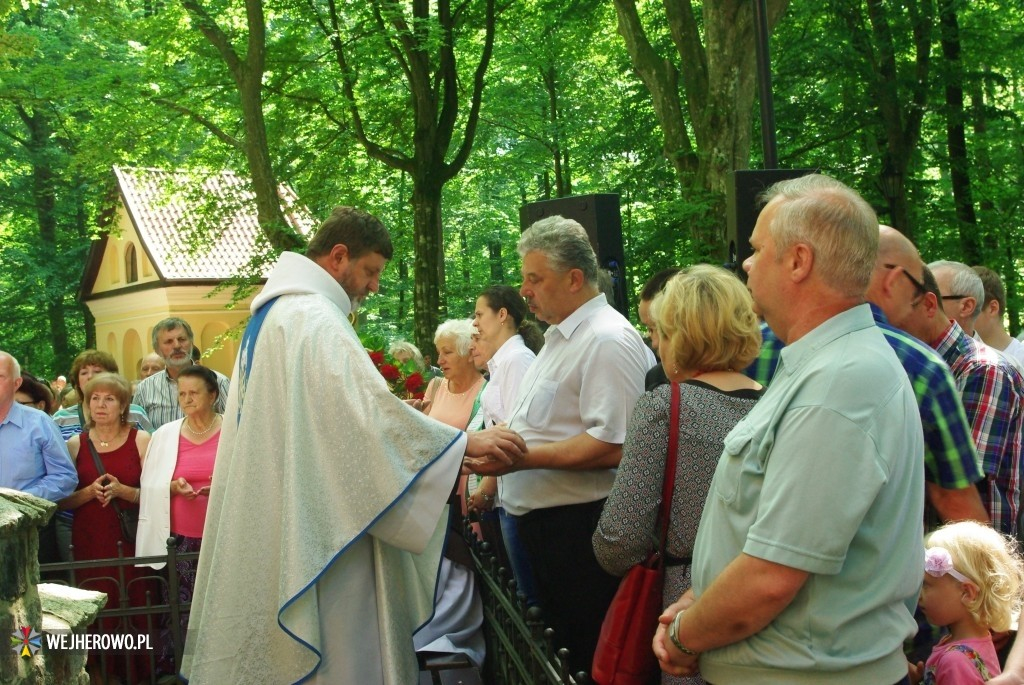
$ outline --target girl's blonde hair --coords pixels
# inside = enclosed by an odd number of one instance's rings
[[[966,605],[971,616],[982,626],[997,631],[1006,631],[1010,627],[1013,613],[1020,608],[1022,587],[1024,583],[1024,569],[1016,540],[999,532],[988,526],[972,521],[962,521],[948,524],[933,532],[926,539],[926,547],[941,547],[950,553],[955,569],[970,579],[980,589],[977,597]]]

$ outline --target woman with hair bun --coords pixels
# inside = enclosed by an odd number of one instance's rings
[[[483,291],[476,301],[473,322],[478,331],[478,340],[475,346],[477,364],[486,363],[489,374],[489,381],[482,394],[481,403],[484,418],[483,425],[470,428],[485,428],[505,422],[511,412],[522,380],[544,342],[543,335],[535,322],[527,319],[529,312],[524,300],[516,289],[506,285],[491,285]],[[519,540],[515,519],[507,515],[500,505],[499,478],[484,477],[469,501],[470,508],[484,515],[491,510],[497,511],[505,547],[509,557],[519,593],[524,595],[530,607],[538,602],[529,562]]]

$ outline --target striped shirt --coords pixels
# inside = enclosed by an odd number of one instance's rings
[[[972,435],[972,430],[960,398],[958,387],[949,368],[939,355],[916,338],[905,332],[890,325],[880,309],[871,303],[871,310],[875,320],[909,377],[919,407],[925,442],[925,480],[946,489],[961,489],[971,486],[984,478]],[[783,343],[766,325],[762,323],[762,348],[760,356],[746,371],[747,375],[763,385],[768,385],[778,364]]]
[[[73,436],[79,434],[83,431],[83,415],[81,411],[81,405],[59,409],[52,417],[60,430],[61,436],[66,442]],[[151,434],[155,429],[143,408],[132,403],[129,408],[128,422],[138,429]]]
[[[949,365],[961,395],[962,403],[972,427],[972,432],[987,482],[980,490],[983,502],[988,510],[994,527],[1008,534],[1016,534],[1020,497],[1020,476],[1022,453],[1022,429],[1024,422],[1024,378],[993,349],[977,343],[954,321],[933,346]]]
[[[177,382],[165,370],[154,374],[138,383],[132,402],[144,409],[155,429],[167,423],[180,419],[184,416],[179,404]],[[230,381],[221,373],[215,371],[218,383],[218,397],[214,405],[214,412],[224,414]]]

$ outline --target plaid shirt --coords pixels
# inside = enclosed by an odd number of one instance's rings
[[[1020,474],[1022,454],[1022,427],[1024,423],[1024,378],[994,350],[971,339],[954,320],[934,345],[935,349],[949,364],[961,394],[962,403],[972,426],[972,432],[988,483],[981,488],[982,500],[989,511],[993,526],[1005,533],[1016,535],[1020,497]]]
[[[784,344],[771,330],[765,322],[761,322],[762,346],[758,356],[744,371],[745,375],[766,387],[770,384],[780,361],[780,357]]]
[[[950,370],[941,357],[916,338],[890,325],[881,310],[872,303],[871,310],[876,322],[907,373],[917,400],[921,416],[925,445],[924,463],[926,480],[946,489],[962,489],[970,486],[984,478],[972,436],[971,427],[961,403],[958,389]],[[762,349],[759,357],[746,371],[747,375],[763,385],[768,385],[777,367],[784,344],[766,325],[762,323]]]

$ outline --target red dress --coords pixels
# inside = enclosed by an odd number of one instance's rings
[[[95,499],[91,499],[75,509],[72,530],[74,561],[113,558],[118,557],[117,541],[122,541],[122,552],[125,557],[134,557],[135,547],[123,540],[120,524],[112,503],[104,507]],[[152,590],[151,580],[138,580],[149,570],[127,565],[120,567],[105,567],[77,570],[75,574],[75,583],[79,588],[107,593],[106,609],[146,606],[146,589]],[[135,487],[140,485],[141,463],[136,441],[137,429],[132,428],[124,444],[111,452],[98,453],[106,473],[114,476],[124,485]],[[79,489],[92,483],[100,475],[89,448],[89,433],[83,432],[76,462]],[[131,623],[127,618],[105,618],[94,623],[90,632],[109,633],[145,633],[145,617],[136,617]],[[104,671],[109,675],[128,676],[123,653],[107,655]],[[136,658],[132,683],[148,676],[146,652],[134,652],[144,658]],[[138,509],[138,505],[118,498],[117,503],[123,510]],[[150,591],[150,604],[160,603],[159,594]],[[121,588],[128,588],[123,597]]]

